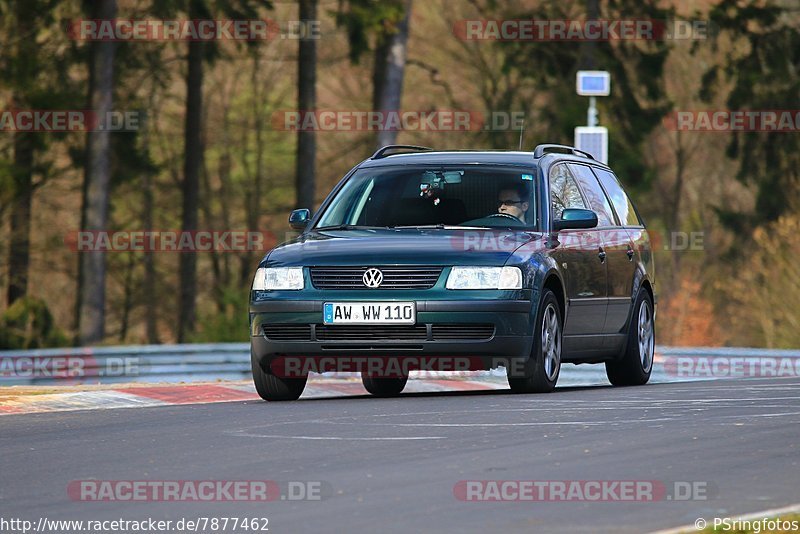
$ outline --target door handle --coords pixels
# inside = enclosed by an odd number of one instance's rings
[[[600,260],[601,264],[602,263],[605,261],[606,257],[606,253],[602,247],[599,250],[598,256]]]
[[[634,256],[634,251],[633,249],[629,247],[626,252],[627,255],[629,259],[629,261],[632,261]]]

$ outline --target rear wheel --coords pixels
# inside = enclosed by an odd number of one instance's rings
[[[295,400],[299,398],[303,392],[307,381],[307,376],[300,378],[282,378],[266,372],[261,368],[251,350],[251,365],[254,384],[257,392],[262,399],[269,401],[282,401]]]
[[[655,342],[655,331],[652,301],[648,292],[643,287],[639,292],[631,316],[625,353],[621,360],[612,362],[606,362],[606,373],[609,380],[615,386],[643,385],[648,382],[652,371]]]
[[[536,326],[534,333],[534,344],[531,355],[524,364],[522,376],[517,376],[512,368],[507,369],[508,382],[513,393],[541,393],[553,391],[560,373],[562,340],[562,319],[558,302],[552,291],[545,289],[542,294],[537,315]]]
[[[373,395],[379,397],[390,397],[399,395],[405,387],[409,376],[394,378],[383,378],[371,377],[363,370],[361,376],[364,388]]]

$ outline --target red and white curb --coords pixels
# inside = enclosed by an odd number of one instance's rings
[[[249,401],[260,400],[249,381],[209,384],[170,384],[119,388],[39,394],[15,394],[7,389],[0,398],[0,415],[70,411],[94,409],[106,409]],[[412,379],[408,383],[403,393],[495,390],[509,388],[503,381]],[[367,394],[359,379],[310,378],[301,399],[363,395]]]
[[[67,388],[63,391],[40,394],[42,390],[53,389],[44,386],[39,391],[34,387],[24,386],[15,394],[16,386],[0,387],[0,415],[102,409],[246,401],[260,401],[250,380],[223,382],[113,386],[87,386],[82,392],[79,386]],[[509,389],[503,372],[494,371],[460,372],[451,373],[432,371],[413,372],[403,393],[455,392]],[[336,376],[312,376],[309,380],[301,399],[367,395],[356,373],[337,373]],[[590,366],[569,366],[561,372],[559,387],[598,385],[609,386],[603,365]],[[689,378],[677,377],[665,372],[663,356],[657,354],[650,383],[659,383],[712,379],[708,377]]]

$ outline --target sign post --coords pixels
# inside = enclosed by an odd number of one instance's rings
[[[587,126],[580,126],[575,128],[575,147],[591,154],[599,161],[608,163],[608,129],[598,125],[598,114],[596,106],[596,96],[610,96],[610,73],[606,71],[578,71],[576,79],[576,91],[578,95],[590,97],[589,106],[587,113]]]

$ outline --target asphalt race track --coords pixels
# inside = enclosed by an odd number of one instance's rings
[[[561,387],[550,395],[512,395],[506,391],[410,394],[393,399],[352,396],[270,404],[254,401],[196,405],[3,416],[0,420],[1,515],[30,519],[177,519],[204,517],[268,517],[270,532],[442,532],[558,532],[644,532],[694,523],[698,517],[728,516],[785,506],[800,501],[798,434],[800,419],[800,377],[673,383],[614,389],[609,386]],[[86,502],[71,499],[67,489],[70,481],[83,480],[258,480],[319,482],[321,500],[254,502]],[[656,481],[671,489],[676,481],[704,489],[686,500],[668,499],[625,501],[472,502],[457,499],[454,489],[460,480]]]

